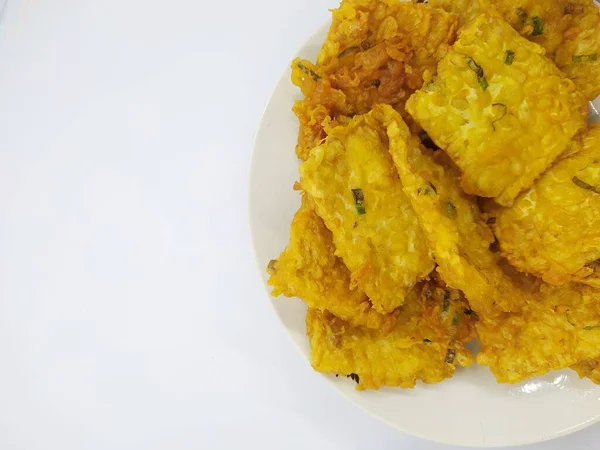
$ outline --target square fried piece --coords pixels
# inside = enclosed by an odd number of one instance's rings
[[[424,230],[427,239],[434,252],[437,270],[446,284],[464,292],[472,307],[482,318],[489,320],[502,314],[519,310],[526,300],[522,292],[504,272],[498,264],[497,257],[490,249],[494,236],[482,217],[475,199],[465,194],[458,185],[458,172],[445,154],[424,149],[415,136],[411,136],[404,122],[392,119],[385,123],[390,142],[390,152],[400,176],[404,190],[410,200]]]
[[[596,261],[600,259],[600,125],[594,125],[585,136],[583,150],[558,162],[551,168],[526,192],[517,199],[511,208],[499,210],[496,215],[495,233],[499,241],[503,255],[520,271],[543,277],[546,282],[553,284],[563,284],[575,281],[600,287],[600,280],[596,272]]]
[[[600,291],[586,286],[574,284],[559,287],[542,284],[537,291],[532,294],[530,302],[520,313],[506,314],[503,319],[493,324],[482,321],[477,326],[478,339],[482,348],[477,357],[477,363],[488,366],[499,383],[514,383],[577,364],[582,361],[597,359],[600,355]],[[583,367],[575,366],[583,372]],[[589,369],[586,373],[593,375]]]
[[[510,205],[519,193],[530,186],[570,144],[573,137],[586,128],[587,105],[572,81],[565,77],[552,62],[543,56],[544,50],[539,46],[524,39],[508,24],[498,16],[485,14],[479,16],[462,30],[457,41],[449,53],[439,64],[437,78],[415,93],[407,103],[407,109],[438,146],[444,149],[462,171],[462,187],[469,194],[492,198],[501,205]]]
[[[397,112],[390,107],[376,107],[368,114],[354,117],[349,125],[328,130],[329,135],[325,142],[311,151],[310,156],[300,167],[301,186],[314,200],[317,212],[332,233],[337,255],[341,257],[351,272],[352,286],[365,292],[378,312],[389,313],[404,303],[404,298],[417,282],[427,277],[434,267],[432,253],[415,212],[405,193],[389,152],[389,143],[383,123],[384,117],[389,114],[402,120]]]
[[[336,374],[352,377],[357,384],[357,390],[377,389],[383,386],[414,387],[418,379],[426,383],[437,383],[453,376],[457,366],[468,367],[472,362],[472,357],[469,351],[458,341],[448,338],[443,339],[423,338],[423,328],[418,316],[405,314],[400,318],[394,330],[387,334],[380,331],[354,327],[329,313],[308,309],[306,323],[311,349],[311,364],[317,372]]]

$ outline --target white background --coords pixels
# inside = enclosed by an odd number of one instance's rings
[[[297,49],[329,15],[337,0],[282,1],[124,0],[10,0],[0,34],[0,450],[171,449],[394,449],[439,450],[451,448],[408,437],[376,421],[336,394],[296,351],[271,309],[254,265],[247,222],[247,183],[253,136],[271,91]],[[565,439],[528,447],[532,450],[590,449],[600,436],[598,425]]]

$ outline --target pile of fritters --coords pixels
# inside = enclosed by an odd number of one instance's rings
[[[300,123],[296,153],[301,161],[298,188],[303,201],[292,222],[289,245],[268,267],[273,294],[301,298],[308,306],[306,323],[311,349],[311,363],[316,371],[350,377],[361,390],[385,386],[414,387],[417,381],[434,384],[452,376],[457,368],[470,366],[475,359],[465,345],[474,340],[480,342],[476,362],[489,367],[498,381],[512,383],[567,367],[600,384],[600,126],[587,126],[587,102],[600,93],[600,13],[592,0],[437,0],[409,3],[396,0],[344,0],[333,13],[333,22],[316,62],[297,59],[292,63],[292,79],[304,96],[293,106]]]

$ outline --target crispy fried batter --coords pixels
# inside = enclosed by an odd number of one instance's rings
[[[570,367],[577,372],[581,378],[587,377],[593,382],[600,385],[600,359],[591,359],[576,364]]]
[[[337,123],[332,117],[336,118],[343,123],[347,120],[351,108],[347,105],[346,96],[338,89],[333,88],[329,79],[323,71],[309,61],[298,58],[292,62],[292,82],[300,87],[305,99],[296,101],[293,107],[293,111],[298,118],[300,124],[296,152],[297,156],[303,161],[307,159],[311,149],[318,145],[326,136],[325,127]]]
[[[355,117],[349,125],[332,129],[325,143],[313,149],[310,157],[300,168],[302,188],[311,195],[316,204],[316,211],[331,231],[337,252],[352,273],[352,283],[368,295],[377,311],[387,314],[402,304],[406,295],[418,281],[428,276],[434,266],[430,250],[414,210],[405,194],[388,150],[389,143],[382,124],[384,113],[402,120],[397,112],[390,107],[377,107],[369,114]]]
[[[318,56],[317,64],[298,59],[292,63],[292,82],[299,87],[306,98],[295,103],[294,110],[300,121],[299,139],[296,151],[300,159],[305,160],[310,150],[324,138],[328,121],[354,115],[367,113],[375,104],[382,103],[390,104],[402,112],[407,97],[422,85],[424,74],[435,70],[436,64],[444,55],[454,40],[458,16],[421,5],[415,5],[394,0],[344,0],[338,9],[334,10],[332,24],[325,42]]]
[[[575,82],[578,88],[589,101],[600,95],[600,13],[592,0],[430,0],[430,5],[447,11],[461,14],[461,24],[467,23],[479,13],[489,11],[493,8],[516,30],[527,39],[544,47],[547,54],[566,75]]]
[[[513,383],[568,366],[600,385],[600,230],[600,124],[586,132],[587,100],[600,94],[600,14],[591,0],[429,0],[429,5],[389,0],[342,0],[316,63],[298,58],[292,63],[292,80],[305,97],[293,106],[300,123],[296,153],[303,162],[296,189],[303,190],[302,205],[293,220],[287,249],[267,266],[274,295],[299,297],[308,304],[306,323],[311,349],[311,364],[316,371],[351,376],[359,390],[391,386],[413,388],[418,380],[434,384],[454,375],[456,367],[471,365],[473,357],[463,345],[477,336],[481,347],[477,362],[490,368],[498,382]],[[457,26],[463,27],[456,42]]]
[[[422,339],[423,331],[414,315],[408,316],[409,322],[403,321],[408,314],[402,314],[395,329],[389,335],[378,331],[354,327],[337,318],[328,312],[323,313],[309,308],[306,319],[307,331],[311,346],[311,364],[316,371],[324,373],[332,373],[354,377],[358,390],[375,389],[385,386],[414,387],[417,380],[421,380],[426,383],[436,383],[453,376],[456,366],[469,366],[473,359],[470,353],[460,342],[450,339]]]
[[[438,340],[450,337],[458,342],[465,343],[475,338],[475,326],[479,319],[477,313],[473,311],[463,293],[446,285],[438,273],[433,272],[430,281],[421,283],[417,289],[421,311],[412,313],[422,318],[423,322],[420,327],[427,330],[429,339]]]
[[[428,3],[430,7],[441,9],[449,13],[459,14],[459,24],[461,28],[474,19],[483,12],[490,12],[492,8],[490,0],[429,0]],[[419,0],[413,0],[414,3],[419,2]]]
[[[488,320],[505,311],[516,311],[525,303],[525,297],[498,265],[496,257],[488,248],[494,240],[491,231],[483,221],[475,200],[471,197],[464,194],[457,185],[457,171],[449,164],[443,165],[437,162],[431,152],[420,148],[418,140],[410,134],[406,125],[399,120],[392,120],[386,123],[390,144],[390,151],[401,178],[404,190],[410,199],[424,229],[428,240],[434,251],[436,261],[439,266],[437,270],[448,285],[464,292],[472,307],[479,315]]]
[[[581,285],[573,284],[559,287],[542,284],[539,290],[528,303],[521,313],[507,314],[494,325],[480,321],[477,327],[481,350],[477,357],[477,363],[490,367],[498,382],[514,383],[573,365],[581,361],[597,358],[600,354],[600,291]]]
[[[493,198],[502,205],[510,205],[521,191],[531,186],[536,178],[548,168],[557,157],[566,150],[574,136],[585,129],[587,109],[584,99],[571,80],[567,79],[543,54],[543,49],[521,37],[505,22],[497,16],[482,15],[462,30],[459,38],[445,58],[438,64],[438,77],[413,95],[407,103],[407,109],[426,131],[436,144],[446,151],[463,172],[462,185],[466,193]]]
[[[420,283],[408,293],[405,303],[397,310],[398,316],[394,330],[397,347],[401,345],[407,347],[417,343],[437,342],[446,344],[449,340],[466,343],[475,338],[475,327],[479,319],[478,315],[472,311],[463,293],[449,287],[434,273],[431,279]]]
[[[355,326],[364,326],[386,332],[393,328],[397,314],[381,314],[375,311],[365,294],[357,290],[350,290],[350,273],[340,258],[336,257],[331,233],[315,212],[312,200],[305,194],[302,199],[302,205],[295,215],[291,225],[290,240],[284,252],[269,264],[268,270],[270,277],[268,284],[274,287],[272,295],[276,296],[282,294],[288,297],[298,297],[307,303],[309,307],[323,311],[327,310]]]
[[[600,125],[594,125],[585,137],[583,151],[560,161],[545,173],[530,190],[520,196],[512,207],[498,212],[494,231],[500,242],[502,252],[513,265],[522,271],[543,277],[547,283],[560,284],[576,281],[600,286],[600,281],[594,272],[594,267],[586,267],[600,258]]]

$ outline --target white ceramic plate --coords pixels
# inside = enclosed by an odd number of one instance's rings
[[[383,421],[407,433],[437,442],[465,446],[493,447],[525,444],[548,440],[569,434],[600,420],[600,387],[587,380],[580,380],[574,371],[566,370],[516,385],[498,385],[487,368],[475,366],[465,370],[459,370],[453,379],[434,385],[419,384],[414,390],[386,388],[373,392],[356,392],[352,381],[340,377],[326,376],[327,381],[356,404]],[[267,279],[265,269],[269,261],[278,256],[287,244],[291,219],[301,203],[298,193],[292,190],[293,183],[298,180],[298,162],[294,150],[297,138],[298,122],[291,110],[294,100],[300,97],[299,90],[291,84],[289,69],[282,77],[266,109],[256,138],[250,177],[250,217],[253,241],[259,270],[265,283]],[[269,298],[282,323],[309,364],[309,347],[305,332],[305,305],[297,299]],[[299,56],[313,60],[325,39],[328,26],[324,26],[300,49]],[[592,119],[599,120],[600,115],[591,108]],[[595,101],[595,108],[600,112],[600,98]]]

